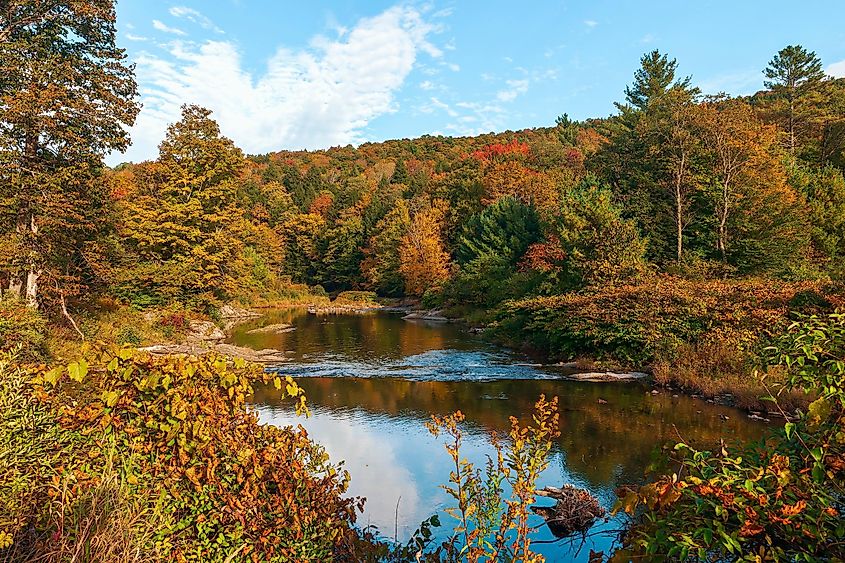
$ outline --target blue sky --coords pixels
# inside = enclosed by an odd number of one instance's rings
[[[370,1],[297,2],[280,0],[118,0],[119,43],[136,65],[144,107],[132,132],[133,145],[126,155],[111,155],[110,163],[154,158],[167,124],[178,118],[181,103],[196,103],[212,109],[224,132],[249,154],[285,149],[311,149],[427,134],[459,135],[553,125],[555,117],[565,112],[578,119],[610,115],[644,52],[657,48],[678,59],[680,69],[707,93],[750,94],[762,87],[762,68],[783,45],[799,43],[818,53],[829,73],[845,77],[845,3],[841,0],[811,0],[803,2],[731,0],[667,1],[445,1],[408,2]]]

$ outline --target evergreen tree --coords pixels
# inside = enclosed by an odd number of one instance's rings
[[[676,81],[675,76],[677,68],[677,63],[676,59],[669,60],[666,54],[661,55],[657,49],[643,55],[640,60],[641,66],[635,73],[633,85],[625,88],[626,100],[634,108],[641,111],[646,111],[672,89],[684,90],[689,91],[691,78],[687,77]]]
[[[409,229],[411,221],[408,206],[405,200],[399,199],[391,211],[384,216],[376,225],[368,246],[365,250],[365,258],[360,268],[371,288],[383,295],[398,296],[402,295],[404,291],[404,281],[400,271],[401,263],[399,247],[403,238]]]
[[[536,210],[513,197],[504,197],[471,218],[467,221],[459,238],[456,253],[456,258],[459,264],[467,264],[485,255],[495,255],[501,257],[512,266],[516,265],[531,244],[540,239],[540,221]]]
[[[783,102],[777,110],[783,128],[787,134],[787,144],[790,154],[794,154],[797,146],[808,124],[810,117],[814,110],[813,95],[818,92],[819,87],[825,76],[821,62],[814,52],[808,51],[800,45],[790,45],[779,51],[764,70],[767,80],[763,84],[774,93],[775,99]]]

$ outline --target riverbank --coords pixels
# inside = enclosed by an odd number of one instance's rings
[[[767,411],[773,405],[761,398],[771,395],[783,381],[782,369],[768,369],[765,380],[756,376],[767,364],[767,348],[774,344],[794,320],[803,315],[825,314],[845,306],[842,286],[817,282],[786,282],[767,280],[700,281],[667,276],[657,276],[643,283],[600,287],[557,296],[528,298],[503,304],[485,330],[485,334],[496,342],[528,351],[550,361],[570,361],[577,358],[613,369],[649,371],[655,383],[752,411]],[[789,411],[807,404],[809,398],[796,392],[779,396],[780,407]]]

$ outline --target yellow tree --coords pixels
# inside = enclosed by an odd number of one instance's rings
[[[221,135],[218,124],[210,118],[211,111],[197,106],[183,106],[181,120],[168,128],[166,137],[159,147],[159,159],[147,169],[146,178],[140,179],[137,194],[128,201],[123,233],[143,263],[160,265],[156,284],[168,289],[171,296],[187,300],[223,297],[223,287],[243,244],[243,212],[236,207],[238,179],[244,165],[243,154],[231,141]]]
[[[448,279],[450,270],[450,258],[444,247],[441,232],[444,214],[441,206],[436,205],[416,212],[406,233],[402,238],[399,247],[400,269],[404,282],[406,294],[420,296],[430,289],[439,287]]]
[[[52,0],[7,0],[0,4],[0,193],[0,234],[14,245],[13,257],[0,265],[11,293],[24,294],[31,305],[37,305],[43,287],[53,289],[63,299],[66,291],[80,290],[86,271],[85,246],[95,238],[102,221],[106,187],[99,177],[105,154],[126,149],[129,139],[125,129],[133,123],[139,109],[136,100],[137,90],[132,67],[126,64],[124,51],[115,46],[115,8],[113,0],[64,1]]]
[[[772,126],[763,125],[750,105],[741,100],[729,99],[713,99],[701,106],[699,116],[701,120],[704,143],[711,154],[711,173],[718,186],[715,209],[717,222],[717,251],[725,260],[729,237],[729,217],[735,212],[743,197],[748,198],[748,189],[757,189],[764,184],[785,186],[784,174],[774,150],[777,142],[777,130]]]

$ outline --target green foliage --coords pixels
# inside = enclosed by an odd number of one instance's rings
[[[460,265],[469,264],[474,260],[494,256],[501,259],[505,263],[515,266],[530,246],[540,238],[540,219],[534,207],[525,204],[513,197],[504,197],[467,220],[458,239],[456,258]]]
[[[818,168],[804,165],[795,165],[790,170],[790,182],[806,199],[811,215],[809,222],[812,241],[814,250],[833,271],[841,275],[842,271],[841,263],[845,253],[845,178],[840,170],[830,165]]]
[[[34,360],[41,359],[45,356],[46,328],[46,320],[37,310],[30,307],[18,299],[7,297],[0,300],[0,353],[7,353],[14,350],[21,360]]]
[[[587,179],[575,188],[566,192],[562,197],[560,215],[555,219],[552,233],[564,256],[564,263],[555,281],[558,288],[577,287],[599,283],[617,282],[623,280],[633,280],[643,275],[647,269],[645,258],[646,245],[633,222],[623,218],[621,207],[614,203],[610,190]]]
[[[845,558],[845,527],[841,513],[845,496],[845,369],[842,359],[845,350],[845,315],[837,313],[821,317],[806,317],[788,327],[786,333],[770,351],[771,364],[785,370],[788,378],[779,393],[799,390],[817,397],[810,407],[764,442],[744,447],[722,447],[719,452],[698,451],[683,442],[675,447],[676,467],[673,474],[623,495],[616,508],[634,514],[638,505],[646,508],[625,540],[626,548],[616,553],[613,559],[621,561],[642,556],[706,561],[723,560],[823,561]]]
[[[139,535],[144,545],[135,546],[143,553],[158,553],[160,558],[188,561],[261,561],[328,560],[345,549],[355,515],[354,500],[340,499],[349,477],[330,464],[324,451],[309,441],[303,430],[258,425],[257,415],[244,403],[254,383],[274,385],[296,401],[298,411],[304,408],[304,395],[291,378],[281,379],[245,362],[216,356],[156,358],[124,348],[88,352],[86,357],[68,365],[21,374],[13,391],[32,397],[15,407],[19,410],[34,409],[41,422],[28,426],[40,435],[30,443],[26,434],[7,426],[20,423],[18,410],[4,410],[3,443],[10,445],[4,460],[30,455],[39,460],[29,465],[13,462],[19,475],[2,502],[12,503],[11,520],[2,522],[3,531],[13,536],[13,547],[42,553],[51,547],[42,541],[51,535],[73,539],[76,528],[49,508],[51,501],[78,508],[82,520],[105,470],[109,450],[132,463],[118,469],[127,495],[154,503],[157,516],[155,533]]]
[[[841,289],[808,282],[796,283],[748,281],[696,281],[667,276],[659,276],[635,285],[600,286],[580,292],[551,297],[531,298],[504,304],[490,332],[503,341],[525,343],[553,358],[570,359],[583,355],[618,361],[630,366],[642,368],[658,360],[670,361],[675,359],[684,344],[723,341],[739,350],[753,352],[790,323],[790,305],[795,296],[811,290],[825,296],[829,303],[838,306],[842,304]]]

